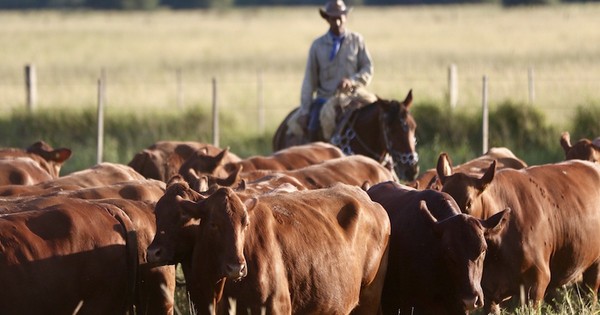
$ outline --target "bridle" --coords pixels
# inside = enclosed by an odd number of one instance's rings
[[[389,122],[389,115],[387,112],[379,114],[379,122],[382,127],[385,146],[384,154],[379,154],[369,147],[365,141],[359,137],[354,128],[358,116],[357,114],[358,110],[354,110],[352,119],[347,122],[345,126],[341,126],[338,130],[332,137],[330,142],[340,148],[344,154],[349,155],[355,154],[350,144],[354,139],[364,149],[368,156],[383,164],[390,161],[390,156],[394,170],[401,165],[406,165],[411,167],[417,164],[419,159],[418,153],[402,153],[394,150],[391,139],[391,130]],[[409,127],[406,119],[402,118],[401,122],[403,130],[407,133]]]

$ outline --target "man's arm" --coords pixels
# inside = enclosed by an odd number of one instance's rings
[[[316,91],[318,84],[318,66],[316,54],[315,43],[313,43],[310,48],[305,71],[304,79],[302,83],[301,92],[300,115],[308,115],[310,110],[310,106],[312,102],[314,92]]]
[[[363,38],[361,35],[358,35],[359,46],[358,57],[357,55],[358,72],[349,79],[360,85],[367,86],[371,82],[373,74],[374,69],[372,60]]]

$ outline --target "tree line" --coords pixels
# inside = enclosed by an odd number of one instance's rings
[[[168,8],[173,9],[199,9],[228,8],[250,6],[287,6],[310,5],[320,6],[325,2],[322,0],[0,0],[0,9],[90,9],[113,10],[151,10]],[[477,3],[496,3],[504,6],[527,5],[542,5],[575,2],[596,2],[600,0],[347,0],[346,2],[351,5],[411,5],[434,4],[454,4]]]

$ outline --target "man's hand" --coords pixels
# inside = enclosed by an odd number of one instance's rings
[[[353,81],[347,78],[343,78],[338,87],[339,90],[343,92],[351,92],[354,87],[354,85]]]

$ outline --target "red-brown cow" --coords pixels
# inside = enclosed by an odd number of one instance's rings
[[[268,156],[253,156],[234,163],[227,163],[224,158],[228,153],[227,148],[215,156],[211,156],[204,154],[198,154],[193,156],[181,165],[179,172],[187,181],[191,170],[200,175],[204,174],[222,177],[227,177],[237,170],[241,166],[245,172],[256,170],[292,170],[320,163],[327,160],[344,156],[343,152],[337,147],[327,143],[321,142],[316,142],[309,144],[296,146],[280,150]]]
[[[274,171],[266,170],[258,170],[247,172],[243,172],[240,165],[237,173],[235,171],[230,178],[222,179],[208,176],[208,188],[213,184],[221,186],[227,186],[234,187],[244,180],[244,189],[255,189],[259,192],[269,191],[284,184],[289,184],[295,187],[299,190],[310,189],[326,188],[338,183],[342,183],[352,185],[369,187],[378,183],[394,180],[394,176],[388,169],[372,159],[361,155],[352,155],[328,160],[318,164],[308,166],[293,170]],[[190,182],[191,187],[197,187],[201,186]]]
[[[485,261],[482,285],[486,299],[493,303],[492,307],[497,311],[497,304],[510,296],[518,297],[523,284],[526,301],[540,302],[544,297],[551,303],[556,288],[581,279],[595,297],[600,285],[600,165],[586,161],[574,160],[560,163],[529,167],[521,170],[506,169],[496,172],[495,161],[481,178],[460,173],[450,173],[443,160],[438,167],[438,175],[443,185],[443,190],[453,196],[462,211],[481,218],[487,218],[508,206],[512,209],[507,228],[501,235],[487,239],[489,250]]]
[[[27,211],[23,207],[16,213],[0,216],[0,279],[5,289],[0,296],[0,308],[3,314],[123,314],[134,304],[142,314],[173,314],[174,271],[172,267],[152,268],[144,262],[145,248],[154,235],[153,204],[128,200],[114,200],[92,201],[60,197],[50,197],[55,199],[47,208]]]
[[[145,180],[145,178],[130,167],[125,165],[105,162],[96,165],[90,168],[68,174],[55,179],[48,180],[37,184],[28,186],[18,185],[6,185],[0,186],[0,196],[22,196],[35,195],[54,191],[69,190],[75,190],[85,188],[104,186],[122,182],[141,180]]]
[[[429,314],[433,315],[454,314],[466,314],[470,311],[483,306],[483,294],[480,284],[487,247],[484,235],[490,237],[502,232],[508,217],[509,210],[504,211],[484,221],[461,213],[455,201],[447,194],[432,190],[421,191],[392,182],[386,182],[374,186],[368,190],[369,197],[384,207],[389,215],[392,227],[389,248],[388,267],[382,297],[383,314]]]
[[[221,149],[206,143],[190,141],[160,141],[137,153],[128,164],[128,165],[147,178],[157,179],[166,182],[177,173],[182,163],[191,157],[197,151],[207,155],[213,156],[221,152]],[[230,162],[235,162],[241,159],[234,154],[229,152],[225,157],[225,161]]]
[[[520,159],[511,151],[507,148],[503,147],[495,147],[488,150],[485,154],[481,156],[456,166],[452,166],[452,163],[447,153],[443,152],[439,156],[438,160],[442,158],[447,159],[454,172],[459,172],[468,173],[472,175],[482,175],[493,160],[497,160],[497,168],[501,169],[505,168],[520,169],[527,167],[527,165],[524,161]],[[437,170],[432,168],[423,173],[414,181],[408,184],[410,186],[419,189],[432,189],[441,190],[441,185],[437,177]]]
[[[370,200],[367,194],[358,187],[341,184],[327,189],[309,190],[292,193],[274,193],[251,197],[239,195],[229,188],[221,188],[205,199],[196,202],[180,198],[181,208],[193,218],[201,219],[195,240],[191,276],[187,277],[188,285],[193,285],[192,298],[200,314],[208,313],[209,305],[222,297],[224,302],[233,297],[236,301],[238,311],[257,313],[263,308],[270,314],[376,314],[380,306],[379,302],[387,260],[386,252],[390,229],[388,217],[380,205]],[[217,312],[224,311],[217,306]]]
[[[568,132],[564,132],[561,136],[560,143],[565,153],[565,160],[578,159],[585,160],[593,162],[600,162],[600,136],[592,141],[588,139],[584,138],[581,139],[572,146],[570,140],[570,135]]]
[[[67,148],[54,149],[48,144],[42,141],[38,141],[33,144],[24,150],[15,148],[4,148],[0,149],[0,160],[16,158],[28,158],[32,160],[52,178],[56,178],[59,177],[61,167],[64,163],[71,155],[71,150]]]

